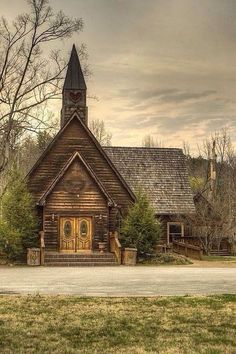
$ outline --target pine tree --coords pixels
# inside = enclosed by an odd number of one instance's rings
[[[138,255],[143,254],[152,253],[156,244],[157,244],[160,237],[161,231],[161,226],[159,220],[155,216],[155,212],[150,203],[146,194],[140,190],[136,193],[136,201],[133,206],[129,210],[127,216],[123,221],[121,229],[121,242],[124,247],[136,247],[138,251]]]
[[[37,137],[37,145],[40,153],[42,153],[50,143],[53,139],[53,134],[50,133],[45,130],[43,131],[39,131]]]
[[[34,210],[33,200],[29,192],[28,192],[26,183],[22,175],[16,167],[14,167],[9,174],[8,185],[2,200],[2,219],[0,225],[0,247],[3,252],[5,252],[8,258],[14,259],[22,257],[25,253],[27,248],[37,246],[37,242],[38,238],[37,233],[37,219]]]

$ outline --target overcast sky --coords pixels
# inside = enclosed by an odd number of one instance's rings
[[[89,101],[89,119],[99,118],[104,120],[107,127],[113,134],[113,145],[137,146],[142,144],[143,135],[150,134],[166,146],[181,146],[183,141],[187,141],[194,147],[216,130],[226,126],[230,128],[232,140],[236,143],[236,0],[52,0],[51,5],[57,10],[62,9],[66,14],[83,18],[85,26],[82,34],[64,43],[64,51],[66,55],[74,42],[78,46],[83,42],[88,46],[89,62],[93,75],[87,84],[90,94],[98,95],[99,101]],[[9,18],[24,11],[26,0],[0,0],[2,14]]]

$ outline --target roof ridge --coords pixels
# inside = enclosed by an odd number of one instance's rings
[[[108,149],[116,148],[129,149],[144,149],[149,150],[147,149],[154,150],[183,150],[182,148],[172,147],[147,147],[131,146],[103,146],[103,148]]]

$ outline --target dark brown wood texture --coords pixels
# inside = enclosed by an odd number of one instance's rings
[[[61,179],[54,188],[52,192],[48,197],[46,203],[47,208],[66,211],[75,210],[79,212],[82,211],[86,213],[89,213],[91,209],[97,212],[103,208],[107,206],[107,202],[99,189],[80,161],[76,159],[69,168]]]
[[[41,161],[30,173],[28,177],[28,185],[31,192],[38,201],[43,194],[72,155],[77,151],[82,155],[85,160],[90,166],[95,174],[116,203],[121,206],[127,206],[133,200],[115,172],[110,166],[89,135],[78,119],[74,117],[54,142]]]
[[[158,216],[157,216],[161,223],[162,233],[161,232],[160,243],[162,244],[166,244],[168,241],[168,223],[183,223],[184,225],[184,235],[187,236],[191,236],[191,229],[185,217],[184,216],[176,215],[160,215]]]
[[[28,186],[37,203],[42,196],[52,183],[74,153],[78,151],[91,168],[108,193],[112,198],[121,208],[126,209],[132,202],[131,196],[115,172],[111,167],[86,130],[86,129],[77,118],[73,118],[61,133],[57,137],[40,161],[30,173],[28,177]],[[81,214],[86,215],[93,215],[95,227],[93,248],[97,248],[97,243],[101,238],[102,229],[104,229],[106,235],[109,231],[106,226],[109,224],[111,229],[115,228],[114,212],[111,212],[112,218],[109,218],[109,210],[106,199],[101,191],[80,161],[76,158],[76,163],[73,162],[46,200],[46,204],[44,208],[44,220],[45,242],[47,249],[58,249],[58,222],[59,214],[77,215]],[[102,219],[98,220],[98,215],[102,215]],[[56,214],[53,222],[52,214]],[[76,195],[80,194],[79,199]]]
[[[65,174],[57,184],[47,198],[45,207],[45,219],[44,223],[45,239],[46,249],[57,249],[59,245],[58,235],[59,219],[62,215],[78,216],[82,215],[87,216],[92,216],[94,225],[93,240],[93,248],[98,249],[98,243],[102,236],[102,227],[104,234],[107,234],[108,210],[108,206],[107,201],[103,194],[79,159],[77,158],[68,169]],[[102,216],[102,224],[97,221]],[[55,218],[53,222],[52,215],[55,214]]]

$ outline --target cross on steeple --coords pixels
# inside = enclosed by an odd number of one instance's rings
[[[68,65],[64,84],[62,93],[63,97],[62,109],[61,114],[61,127],[63,127],[67,121],[71,118],[71,116],[75,110],[77,111],[80,119],[87,125],[87,114],[86,97],[86,93],[87,89],[80,63],[77,51],[75,45],[73,45]]]

